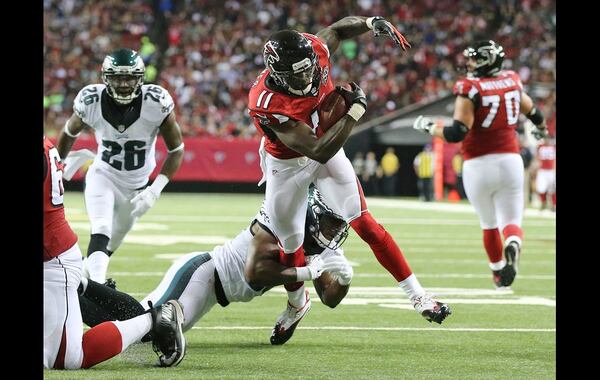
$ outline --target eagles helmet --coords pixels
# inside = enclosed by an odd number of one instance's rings
[[[320,70],[317,56],[312,46],[312,42],[307,38],[295,30],[281,30],[271,35],[264,46],[263,55],[265,65],[269,70],[271,76],[277,85],[297,95],[306,95],[310,92],[313,82],[320,77]]]
[[[505,54],[503,48],[498,44],[492,40],[488,40],[484,41],[479,41],[464,50],[463,53],[464,57],[468,60],[473,57],[475,63],[466,63],[471,74],[476,77],[488,77],[493,76],[501,70]]]
[[[348,230],[349,226],[341,216],[333,212],[325,203],[320,193],[312,183],[309,189],[309,194],[306,225],[309,233],[316,243],[322,248],[328,248],[334,250],[341,246],[348,236]]]
[[[145,71],[145,66],[141,57],[133,50],[125,48],[121,48],[114,51],[105,57],[102,66],[102,79],[107,88],[108,95],[120,104],[128,104],[141,94],[141,87],[143,83]]]

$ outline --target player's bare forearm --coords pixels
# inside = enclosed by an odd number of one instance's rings
[[[329,159],[335,155],[345,143],[350,135],[350,133],[356,122],[351,116],[345,115],[335,124],[322,135],[317,141],[315,149],[316,154],[324,160],[321,161],[317,160],[322,163],[326,163]]]
[[[166,176],[171,180],[176,173],[180,166],[183,159],[184,153],[183,149],[175,152],[169,153],[162,166],[160,173]]]
[[[84,129],[85,125],[82,121],[77,115],[73,114],[68,120],[63,128],[60,133],[57,140],[56,147],[61,158],[66,158],[72,147],[77,137],[72,137],[77,135]],[[64,131],[68,128],[69,134]]]
[[[356,122],[352,117],[345,115],[318,139],[309,126],[301,122],[292,120],[276,127],[270,127],[281,141],[290,148],[312,159],[321,163],[325,163],[336,154],[346,141],[349,136],[352,129]]]
[[[62,130],[59,134],[57,141],[56,147],[61,158],[65,159],[70,151],[76,139],[65,134],[64,130]]]
[[[171,179],[175,174],[179,168],[183,159],[184,151],[183,139],[181,130],[176,120],[175,113],[173,110],[160,126],[160,131],[169,152],[167,157],[161,169],[161,173]]]
[[[367,17],[359,16],[347,16],[340,20],[339,20],[317,33],[317,36],[325,41],[331,53],[337,50],[340,42],[344,40],[356,37],[369,31],[369,29],[366,23]]]
[[[340,285],[335,276],[328,272],[323,272],[319,278],[313,280],[313,284],[323,304],[327,305],[331,308],[335,308],[345,297],[349,289],[349,285]]]

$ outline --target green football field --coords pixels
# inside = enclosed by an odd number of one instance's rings
[[[269,336],[276,317],[285,308],[286,298],[283,287],[278,287],[248,303],[236,303],[224,308],[217,305],[187,333],[188,351],[182,363],[176,368],[158,368],[153,365],[156,357],[149,344],[138,344],[116,357],[87,370],[71,371],[44,371],[46,379],[307,379],[550,379],[556,377],[555,232],[555,215],[526,210],[523,224],[525,237],[519,273],[511,290],[499,292],[494,289],[483,246],[477,216],[469,204],[427,204],[408,199],[367,198],[371,212],[395,238],[422,285],[450,305],[453,312],[442,325],[430,324],[415,311],[391,275],[381,267],[365,243],[352,230],[344,246],[346,255],[354,267],[355,274],[348,296],[337,308],[331,309],[321,304],[310,286],[313,306],[296,331],[294,337],[283,346],[270,346]],[[119,250],[112,256],[108,276],[117,280],[117,287],[140,300],[160,282],[163,273],[179,255],[194,251],[206,251],[234,236],[247,226],[259,208],[262,200],[261,195],[185,194],[164,193],[152,210],[140,219]],[[65,199],[67,217],[78,236],[81,250],[85,253],[89,239],[89,226],[82,193],[67,192]]]

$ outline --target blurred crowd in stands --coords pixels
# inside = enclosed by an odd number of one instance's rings
[[[525,85],[549,120],[549,129],[554,132],[556,63],[555,58],[555,2],[550,0],[409,0],[400,2],[379,0],[291,1],[273,0],[225,1],[203,0],[136,0],[124,1],[44,0],[44,85],[45,133],[52,136],[62,127],[72,111],[73,98],[82,87],[91,83],[101,83],[100,70],[103,57],[118,46],[138,50],[147,65],[146,82],[162,85],[170,91],[175,100],[178,120],[186,136],[213,136],[225,138],[254,138],[256,132],[246,112],[248,90],[263,67],[262,46],[272,32],[286,28],[314,33],[347,15],[381,15],[398,27],[413,46],[405,53],[386,38],[374,38],[370,32],[354,40],[344,41],[332,58],[335,82],[357,81],[368,95],[367,119],[380,116],[416,102],[425,101],[450,93],[462,66],[462,50],[470,43],[480,39],[493,38],[506,50],[505,68],[518,71]]]

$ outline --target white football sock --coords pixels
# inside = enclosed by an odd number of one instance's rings
[[[299,309],[303,307],[306,303],[305,288],[303,284],[300,288],[295,291],[288,291],[287,290],[289,303],[293,306]]]
[[[496,271],[497,271],[503,268],[506,264],[506,263],[505,259],[501,259],[501,260],[495,263],[488,263],[491,270]]]
[[[416,277],[414,273],[398,284],[404,290],[407,295],[409,299],[413,299],[414,297],[421,296],[426,293],[426,292],[420,284]]]
[[[130,345],[137,342],[151,330],[152,326],[152,318],[150,313],[146,313],[124,321],[115,321],[113,322],[121,334],[122,342],[122,352]]]
[[[89,279],[90,279],[103,285],[106,280],[106,275],[110,258],[107,254],[101,251],[95,251],[87,257],[84,263]]]

